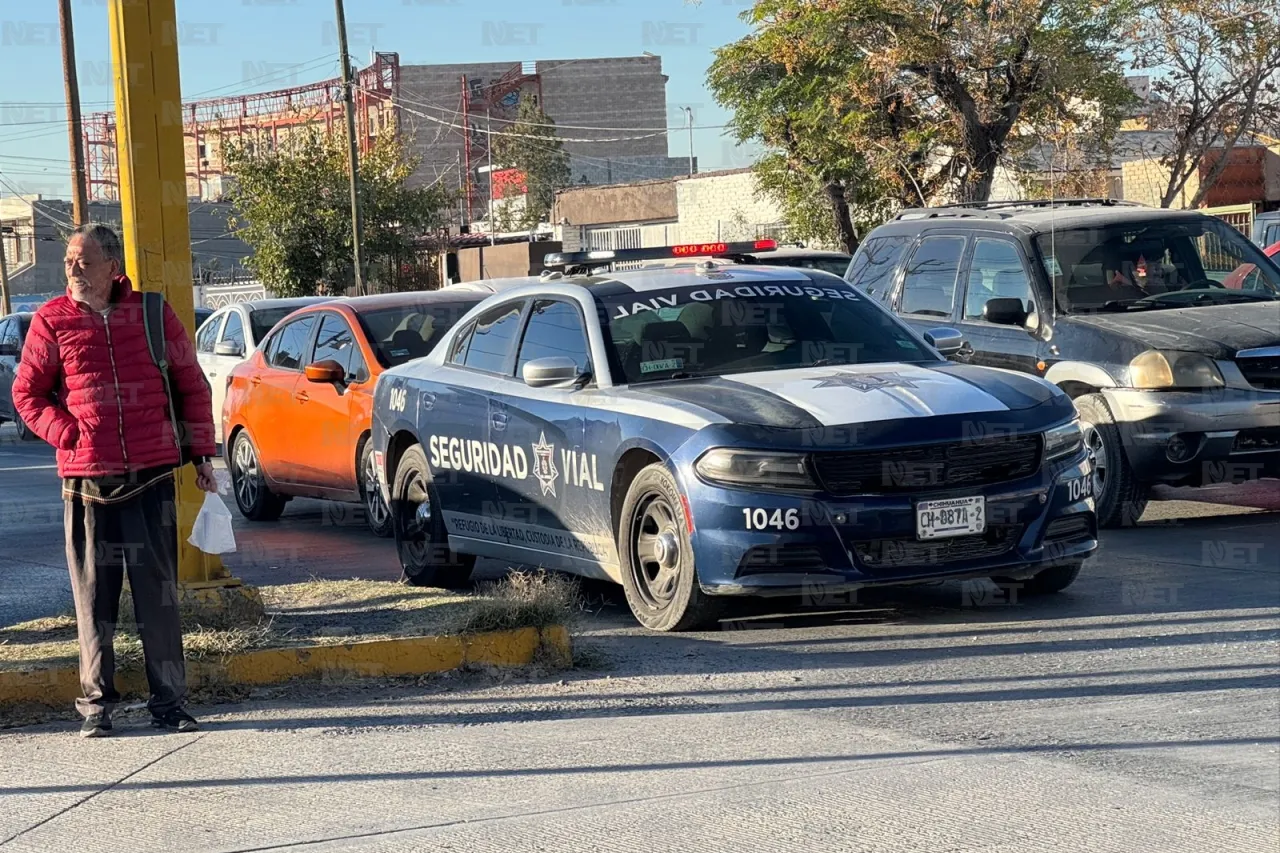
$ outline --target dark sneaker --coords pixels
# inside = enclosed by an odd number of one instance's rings
[[[182,709],[174,709],[162,715],[152,717],[151,724],[153,728],[182,733],[198,731],[199,727],[198,723],[192,716]]]
[[[106,737],[110,735],[113,727],[110,715],[105,712],[90,715],[84,720],[80,732],[81,738],[93,738]]]

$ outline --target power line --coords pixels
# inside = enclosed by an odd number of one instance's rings
[[[513,138],[526,138],[544,140],[548,137],[531,134],[525,134],[478,128],[469,128],[459,125],[401,106],[401,109],[425,119],[445,125],[454,129],[462,131],[479,133],[490,136],[501,136]],[[632,141],[666,135],[670,131],[665,129],[659,132],[623,137],[599,138],[580,138],[556,136],[556,140],[562,142],[589,143],[602,143]]]

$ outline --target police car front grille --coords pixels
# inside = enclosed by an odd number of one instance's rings
[[[853,550],[860,561],[870,569],[889,568],[919,568],[956,562],[998,556],[1007,552],[1015,546],[1021,534],[1022,525],[992,525],[984,534],[922,541],[911,538],[879,539],[852,542]]]
[[[1249,357],[1237,359],[1237,365],[1245,379],[1254,387],[1270,390],[1280,390],[1280,356],[1265,356],[1263,357]]]
[[[833,494],[874,493],[899,493],[993,484],[1025,477],[1037,471],[1040,465],[1042,437],[1038,434],[970,440],[945,444],[862,451],[816,453],[813,458],[816,473],[824,488]]]
[[[777,572],[822,571],[826,566],[821,551],[814,547],[763,545],[750,548],[743,557],[739,565],[737,575],[764,574]]]

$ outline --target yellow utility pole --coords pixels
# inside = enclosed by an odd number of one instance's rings
[[[110,0],[109,8],[117,123],[117,143],[127,272],[139,290],[160,291],[192,335],[194,331],[192,271],[178,54],[175,0]],[[177,473],[179,545],[179,578],[184,600],[198,599],[214,605],[216,588],[238,587],[242,583],[228,574],[219,557],[204,554],[187,542],[203,499],[192,466],[182,466]]]

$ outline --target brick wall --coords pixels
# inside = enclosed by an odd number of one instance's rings
[[[781,209],[771,201],[757,198],[755,177],[750,169],[741,169],[684,179],[676,182],[677,209],[681,241],[688,242],[744,240],[755,238],[760,227],[780,223],[784,218]]]

